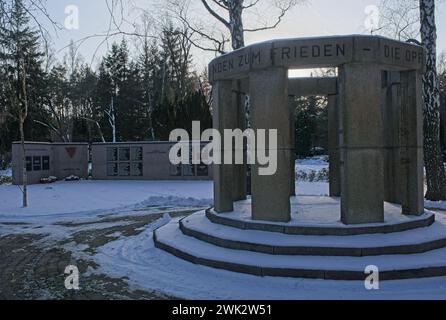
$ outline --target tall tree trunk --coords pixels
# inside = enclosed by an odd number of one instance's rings
[[[21,91],[19,95],[20,99],[18,99],[19,113],[19,121],[22,151],[23,173],[23,189],[22,187],[23,199],[22,204],[25,209],[28,205],[27,179],[26,156],[25,139],[24,128],[24,124],[26,119],[28,115],[28,100],[27,91],[26,74],[27,76],[26,67],[26,63],[24,58],[19,57],[17,67],[18,76],[17,78],[21,86]],[[22,53],[20,50],[20,56]],[[20,105],[20,100],[22,102]]]
[[[426,198],[435,201],[446,199],[446,176],[441,152],[440,137],[440,97],[437,70],[436,42],[437,38],[435,18],[435,0],[420,0],[420,9],[421,33],[422,43],[427,52],[427,57],[425,74],[423,80],[424,118],[424,151],[427,185],[427,191]]]
[[[114,96],[112,96],[111,101],[111,103],[109,111],[106,112],[108,116],[109,123],[112,130],[112,142],[115,143],[117,142],[116,120],[116,119],[114,103]]]
[[[106,143],[105,137],[104,136],[100,125],[98,121],[94,121],[96,122],[97,129],[98,127],[98,132],[100,136],[102,143]]]
[[[28,205],[27,196],[27,175],[26,154],[25,142],[24,131],[24,122],[25,120],[21,114],[19,121],[19,126],[21,142],[22,154],[22,174],[23,172],[22,179],[22,186],[23,184],[22,191],[22,205],[25,209]]]
[[[153,116],[153,105],[151,97],[149,95],[148,117],[149,123],[149,140],[154,141],[155,141],[155,134]]]
[[[234,51],[245,46],[243,20],[242,16],[243,10],[243,4],[244,0],[230,0],[228,4],[229,14],[229,18],[232,47]]]

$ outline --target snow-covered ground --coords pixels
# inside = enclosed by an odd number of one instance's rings
[[[122,238],[100,248],[94,258],[101,267],[95,272],[103,272],[112,276],[128,277],[130,285],[136,289],[157,290],[179,297],[189,299],[256,299],[267,300],[282,299],[286,300],[301,299],[446,299],[446,277],[412,280],[390,281],[381,282],[379,290],[370,291],[365,289],[364,282],[360,281],[335,281],[251,276],[197,265],[184,261],[154,247],[152,236],[152,232],[155,226],[148,226],[146,231],[134,237]]]
[[[328,156],[319,156],[315,157],[302,159],[298,159],[296,162],[296,171],[304,171],[309,172],[313,170],[314,171],[319,171],[323,169],[328,169],[329,165],[328,160]]]
[[[10,168],[5,170],[0,170],[0,176],[12,177],[12,169]]]
[[[446,201],[433,201],[425,200],[425,207],[428,209],[437,209],[446,211]]]
[[[328,156],[318,156],[310,158],[298,159],[296,162],[295,171],[296,169],[296,178],[301,184],[300,180],[308,181],[312,173],[314,181],[327,181],[328,177],[328,168],[329,170]],[[321,194],[328,194],[328,186],[325,184],[320,182],[316,182],[313,184],[306,184],[304,188],[310,188],[305,192],[311,195],[320,193]],[[428,209],[437,209],[446,211],[446,201],[431,201],[425,200],[425,207]]]
[[[79,248],[71,248],[79,251],[82,257],[95,261],[100,267],[93,272],[120,278],[127,277],[130,285],[135,289],[156,290],[178,297],[192,299],[446,299],[446,277],[426,279],[382,282],[380,291],[366,291],[362,281],[328,281],[320,280],[258,277],[199,266],[184,261],[154,247],[152,233],[155,228],[168,222],[170,218],[166,215],[159,220],[146,226],[143,232],[133,236],[124,236],[119,233],[112,233],[117,238],[98,248],[95,253],[88,256]],[[154,212],[161,212],[163,207],[174,207],[179,211],[189,208],[205,207],[212,204],[213,192],[212,181],[184,182],[124,181],[80,181],[78,182],[59,182],[48,185],[34,185],[29,187],[29,207],[25,209],[21,208],[21,191],[17,186],[7,185],[0,185],[0,237],[10,233],[27,232],[50,234],[51,240],[61,240],[74,232],[88,228],[96,228],[95,224],[79,226],[67,233],[58,222],[76,222],[87,219],[94,219],[110,213],[118,214],[123,213],[136,214],[139,210]],[[328,195],[328,182],[306,182],[298,181],[296,192],[300,195]],[[329,166],[323,158],[297,160],[297,170],[319,171]],[[32,223],[31,227],[7,223],[12,222]],[[119,222],[109,222],[104,226],[111,226]]]
[[[328,156],[318,156],[313,158],[297,159],[295,167],[295,175],[296,181],[321,182],[328,182],[329,178],[329,169]]]
[[[67,215],[73,220],[79,215],[85,215],[116,211],[135,209],[148,206],[176,205],[183,206],[196,206],[211,205],[213,195],[212,182],[206,181],[188,182],[184,181],[172,182],[136,181],[81,181],[77,182],[59,182],[47,185],[37,184],[28,187],[29,197],[29,207],[21,208],[21,191],[18,186],[8,185],[0,185],[0,219],[11,218],[24,219],[37,216],[41,218],[53,216],[55,220],[63,215]]]
[[[76,182],[59,182],[47,185],[37,184],[28,187],[29,197],[29,207],[21,208],[21,191],[18,186],[10,185],[0,185],[0,220],[11,219],[45,218],[56,220],[64,216],[69,219],[75,219],[79,216],[84,216],[100,214],[106,212],[116,212],[142,208],[150,206],[186,206],[191,207],[210,206],[213,202],[213,183],[209,181],[80,181]],[[297,192],[301,195],[328,195],[328,183],[321,183],[297,182]]]
[[[49,185],[35,185],[29,186],[29,197],[30,207],[25,209],[20,207],[21,199],[20,189],[16,186],[8,185],[0,185],[0,218],[15,216],[25,217],[34,216],[42,216],[62,214],[101,212],[108,210],[123,210],[135,208],[153,203],[157,205],[163,205],[163,202],[170,204],[189,205],[195,204],[199,206],[212,204],[213,191],[211,182],[164,182],[142,181],[82,181],[80,182],[60,182]],[[328,170],[328,156],[319,156],[311,158],[296,160],[297,186],[298,195],[329,195],[328,183],[323,181],[317,182],[311,182],[299,180],[303,173],[308,175],[314,172],[316,181],[318,177],[317,173]],[[446,201],[435,202],[431,201],[425,201],[426,208],[446,210]],[[12,177],[12,169],[0,171],[0,176]]]

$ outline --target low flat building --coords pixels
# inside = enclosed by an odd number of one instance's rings
[[[86,179],[91,174],[92,179],[97,180],[212,180],[212,167],[204,164],[196,165],[172,165],[169,159],[169,152],[175,142],[136,142],[114,143],[93,143],[90,150],[91,158],[91,173],[89,173],[89,145],[85,143],[57,143],[25,142],[26,162],[28,184],[37,184],[43,178],[54,176],[61,180],[71,175]],[[18,185],[23,183],[22,145],[17,142],[13,144],[12,155],[13,183]]]
[[[91,148],[92,156],[92,177],[96,180],[212,180],[212,167],[204,164],[198,165],[172,165],[169,159],[169,154],[170,150],[175,143],[173,142],[126,142],[122,143],[94,143]]]
[[[75,175],[81,178],[88,178],[88,163],[89,145],[86,143],[53,143],[31,142],[25,142],[25,156],[27,176],[27,184],[34,184],[39,183],[42,178],[53,176],[59,179],[63,179],[71,175]],[[23,184],[23,157],[22,146],[20,142],[14,142],[12,148],[12,158],[13,184]]]

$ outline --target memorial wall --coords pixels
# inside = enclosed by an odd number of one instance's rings
[[[96,143],[92,145],[92,175],[93,179],[102,180],[212,180],[212,167],[203,164],[199,165],[172,165],[169,159],[169,152],[174,143],[172,142],[134,142],[130,143]]]
[[[34,184],[39,183],[42,178],[46,178],[53,176],[59,179],[63,179],[71,175],[77,176],[81,178],[88,178],[88,143],[55,143],[25,142],[25,156],[27,175],[27,184]],[[23,184],[23,164],[22,147],[20,143],[14,143],[12,149],[12,158],[13,180],[13,184]]]
[[[60,180],[72,175],[86,180],[90,176],[96,180],[212,180],[212,167],[204,164],[194,165],[171,165],[169,158],[169,152],[174,143],[168,142],[139,142],[117,143],[94,143],[91,147],[91,172],[89,172],[89,145],[85,143],[62,144],[54,143],[26,142],[26,165],[28,180],[28,184],[38,184],[42,178],[53,176]],[[13,143],[13,184],[23,184],[22,148],[20,143]]]

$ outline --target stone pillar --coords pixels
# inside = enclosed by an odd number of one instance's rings
[[[340,157],[339,142],[340,138],[339,121],[339,110],[338,95],[328,95],[328,137],[329,159],[329,189],[330,197],[340,197],[341,195],[340,161]]]
[[[233,81],[232,105],[236,107],[235,113],[236,119],[236,126],[234,127],[243,131],[246,129],[246,119],[245,114],[244,95],[242,94],[241,83],[240,79]],[[233,200],[236,201],[245,200],[247,197],[247,168],[246,163],[241,165],[234,164],[233,181]],[[244,150],[235,150],[234,149],[235,153],[242,152],[246,162],[246,143],[244,143]]]
[[[401,92],[402,96],[401,125],[401,181],[402,189],[401,202],[403,209],[403,214],[412,215],[421,215],[424,211],[424,196],[423,173],[423,125],[422,102],[422,75],[416,71],[401,72]]]
[[[401,183],[400,179],[401,175],[400,146],[401,102],[400,72],[383,72],[383,83],[382,94],[383,100],[382,104],[384,127],[384,197],[385,201],[398,204],[401,204]]]
[[[286,222],[290,221],[290,179],[291,175],[290,168],[291,147],[290,126],[288,98],[288,73],[287,69],[281,68],[272,68],[259,71],[254,71],[250,73],[250,86],[252,127],[254,130],[263,129],[276,129],[278,137],[278,150],[272,150],[267,146],[267,152],[277,152],[277,170],[274,175],[266,176],[259,175],[259,164],[252,165],[252,218],[255,220],[261,220],[282,222]]]
[[[339,68],[340,100],[340,115],[341,137],[340,141],[341,153],[341,219],[343,223],[348,224],[379,223],[384,221],[384,196],[383,155],[382,151],[383,145],[383,128],[381,106],[381,73],[379,65],[354,63],[344,65]]]
[[[296,116],[295,118],[296,113],[295,111],[296,105],[294,102],[296,96],[289,96],[290,119],[290,132],[291,138],[290,137],[291,146],[290,144],[291,150],[291,163],[290,168],[291,172],[290,187],[290,196],[296,196],[296,140]]]
[[[236,105],[234,105],[232,97],[232,81],[217,81],[213,86],[213,127],[218,130],[223,138],[224,129],[231,129],[235,127],[237,123],[236,109]],[[214,207],[216,212],[220,213],[233,211],[233,183],[234,169],[233,165],[227,165],[223,164],[224,156],[224,142],[222,138],[222,164],[214,164],[213,172],[214,178]]]

